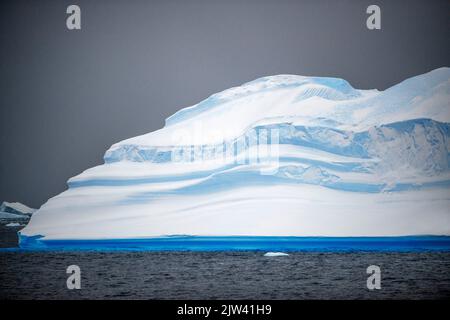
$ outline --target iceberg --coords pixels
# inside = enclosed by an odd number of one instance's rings
[[[9,227],[19,227],[23,225],[19,223],[18,223],[9,223],[4,226]]]
[[[27,219],[30,217],[26,215],[17,214],[14,214],[6,212],[1,212],[0,210],[0,219],[5,220],[23,219]]]
[[[213,95],[193,106],[182,109],[167,119],[163,129],[115,143],[105,153],[104,164],[87,170],[69,180],[67,190],[48,201],[33,214],[29,223],[20,233],[20,246],[27,247],[58,241],[129,241],[182,236],[217,237],[375,237],[419,235],[450,235],[450,68],[439,68],[428,73],[413,77],[383,91],[354,89],[346,80],[335,78],[280,75],[264,77]]]
[[[0,218],[8,219],[11,218],[29,218],[36,210],[18,202],[8,202],[4,201],[0,206]]]

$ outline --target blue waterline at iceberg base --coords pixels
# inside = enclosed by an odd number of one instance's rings
[[[19,234],[20,250],[31,251],[60,251],[85,250],[90,251],[94,250],[107,251],[250,251],[319,252],[409,252],[450,251],[450,236],[410,236],[388,237],[290,237],[268,236],[168,236],[151,238],[131,239],[70,240],[45,240],[40,236],[26,237]]]

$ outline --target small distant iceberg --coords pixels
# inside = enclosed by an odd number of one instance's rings
[[[23,219],[28,219],[28,216],[24,215],[15,214],[4,212],[0,212],[0,219],[6,220]]]
[[[289,254],[281,252],[268,252],[264,254],[264,257],[276,257],[285,256],[289,256]]]
[[[0,218],[13,218],[22,217],[26,216],[27,218],[31,216],[37,209],[31,208],[21,203],[17,202],[8,202],[4,201],[0,206]]]
[[[6,224],[6,227],[18,227],[23,226],[22,224],[13,222],[11,223]]]

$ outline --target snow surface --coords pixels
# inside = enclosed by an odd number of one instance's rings
[[[450,235],[450,68],[440,68],[423,75],[411,78],[384,91],[355,89],[344,79],[284,75],[265,77],[213,95],[196,105],[181,110],[167,119],[165,128],[114,144],[105,154],[105,164],[89,169],[68,181],[69,189],[48,201],[32,217],[30,222],[21,232],[21,236],[41,236],[45,239],[130,239],[177,235],[226,236],[361,236]],[[264,148],[250,144],[251,139],[267,140],[269,153],[257,153]],[[233,146],[232,152],[224,152],[224,146]],[[273,149],[277,155],[274,163]],[[202,150],[201,157],[195,157]]]

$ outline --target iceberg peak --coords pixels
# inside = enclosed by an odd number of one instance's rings
[[[361,96],[359,91],[354,89],[346,80],[338,78],[324,77],[311,77],[295,75],[282,74],[280,75],[266,76],[223,91],[212,95],[199,103],[193,106],[182,109],[166,119],[166,127],[190,119],[203,113],[219,107],[228,102],[253,95],[262,94],[272,91],[286,89],[294,90],[298,88],[298,100],[306,99],[315,96],[331,100],[339,100],[350,99]]]

